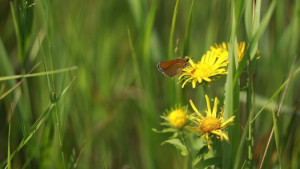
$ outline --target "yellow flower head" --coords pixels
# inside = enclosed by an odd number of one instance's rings
[[[191,107],[192,107],[195,112],[195,116],[191,116],[189,117],[191,121],[195,123],[198,127],[189,127],[193,130],[200,133],[204,137],[206,138],[207,144],[209,149],[211,148],[210,141],[210,137],[214,135],[217,136],[218,139],[223,140],[223,138],[228,141],[229,139],[227,135],[223,130],[230,124],[234,121],[235,116],[234,116],[230,118],[225,122],[224,121],[224,113],[221,111],[218,116],[217,113],[217,108],[218,102],[219,104],[217,97],[216,99],[215,97],[213,110],[211,110],[210,103],[209,99],[207,95],[205,95],[207,106],[207,110],[205,111],[206,117],[201,114],[195,106],[194,103],[190,100]]]
[[[181,79],[184,81],[182,85],[182,89],[184,87],[187,82],[192,82],[192,87],[195,89],[197,81],[200,85],[203,82],[209,82],[213,79],[211,78],[218,75],[223,75],[227,73],[224,67],[228,66],[228,55],[226,58],[226,55],[220,56],[221,55],[216,55],[216,53],[208,51],[204,56],[202,56],[201,60],[196,63],[194,63],[192,59],[189,59],[189,64],[191,64],[182,70],[182,74],[179,76],[179,80]]]
[[[171,111],[169,115],[168,116],[168,120],[171,125],[176,128],[181,128],[185,125],[187,121],[187,117],[186,112],[182,109],[176,109],[172,111]]]
[[[223,42],[222,44],[216,44],[215,46],[211,46],[210,49],[211,52],[216,53],[217,56],[221,56],[223,57],[225,56],[228,60],[228,50],[230,46],[229,42],[228,44],[227,44]],[[238,61],[240,62],[242,59],[244,55],[246,44],[244,41],[238,44]]]

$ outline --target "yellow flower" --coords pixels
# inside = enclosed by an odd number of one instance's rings
[[[216,53],[217,56],[221,56],[224,57],[224,56],[228,58],[228,50],[230,46],[229,42],[228,44],[227,44],[223,42],[222,44],[216,44],[215,46],[211,46],[210,49],[211,52]],[[238,61],[240,62],[244,55],[246,44],[244,41],[238,44]]]
[[[210,141],[210,137],[214,135],[217,136],[218,139],[223,140],[223,138],[228,141],[229,139],[227,135],[223,130],[230,124],[234,121],[235,116],[234,116],[230,118],[225,122],[224,121],[224,115],[223,111],[220,112],[218,117],[217,112],[217,108],[218,102],[219,104],[217,97],[216,99],[215,97],[213,110],[211,110],[210,103],[209,99],[207,95],[205,95],[207,106],[207,110],[205,111],[206,117],[201,114],[195,106],[193,102],[190,100],[191,107],[192,107],[196,114],[192,116],[189,117],[191,121],[195,123],[198,127],[189,127],[193,130],[203,135],[200,137],[205,137],[207,142],[208,147],[209,149],[211,148]]]
[[[171,112],[170,113],[168,116],[168,120],[171,125],[176,128],[181,128],[185,125],[187,120],[187,116],[184,110],[180,109],[176,109]]]
[[[192,83],[192,87],[195,89],[197,81],[200,85],[203,82],[210,82],[212,77],[219,75],[223,75],[227,73],[224,67],[228,66],[228,56],[224,55],[216,55],[216,53],[208,51],[205,55],[202,56],[201,60],[196,63],[195,64],[191,58],[189,60],[189,64],[191,64],[182,70],[182,74],[179,76],[179,80],[183,80],[182,88],[184,87],[186,83],[191,81]]]

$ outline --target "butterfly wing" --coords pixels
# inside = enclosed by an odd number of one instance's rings
[[[178,59],[167,61],[161,61],[157,66],[159,70],[167,76],[170,77],[172,77],[179,73],[183,68],[187,66],[187,63],[189,59],[187,58],[183,59]]]

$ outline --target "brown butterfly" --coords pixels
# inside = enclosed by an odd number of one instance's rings
[[[157,64],[157,66],[158,70],[162,72],[165,75],[169,77],[173,77],[174,76],[180,72],[181,72],[181,70],[187,66],[189,59],[190,58],[186,58],[182,59],[178,59],[166,61],[162,61]]]

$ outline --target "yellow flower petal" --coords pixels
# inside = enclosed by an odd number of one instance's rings
[[[189,100],[191,105],[193,109],[197,114],[200,118],[201,119],[205,118],[204,117],[198,110],[195,106],[193,102],[191,101],[193,100]]]
[[[212,117],[216,117],[217,107],[217,106],[219,102],[217,98],[217,96],[214,101],[214,105],[212,115]]]
[[[226,122],[221,125],[222,128],[226,127],[228,125],[234,121],[235,116],[231,116],[233,117],[229,118]]]
[[[228,141],[229,141],[229,139],[227,135],[227,133],[226,135],[223,131],[219,130],[214,130],[216,131],[212,131],[212,133],[218,135],[222,141],[223,139],[223,138]]]
[[[205,95],[205,97],[207,105],[207,109],[206,114],[207,112],[207,117],[211,117],[212,116],[211,111],[210,103],[209,99],[207,95]]]

